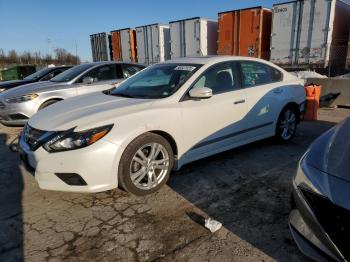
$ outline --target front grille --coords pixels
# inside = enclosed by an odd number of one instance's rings
[[[26,120],[30,119],[26,116],[22,114],[14,114],[7,116],[12,120]]]
[[[24,128],[23,133],[23,137],[25,141],[31,148],[32,149],[35,147],[39,140],[39,138],[43,136],[46,132],[46,131],[39,130],[31,127],[27,124]]]
[[[328,198],[321,196],[310,191],[304,188],[300,188],[306,200],[313,211],[319,222],[346,259],[350,260],[350,220],[350,211],[332,203]]]

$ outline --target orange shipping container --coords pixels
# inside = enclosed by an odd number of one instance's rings
[[[111,34],[111,38],[112,52],[113,60],[116,61],[122,61],[121,41],[120,36],[120,31],[116,30],[118,31],[112,31]]]
[[[112,48],[113,60],[117,61],[132,62],[137,62],[137,58],[136,37],[136,33],[135,29],[127,28],[126,29],[122,29],[113,31],[111,32],[112,38]]]
[[[222,12],[218,14],[218,55],[236,55],[254,57],[258,58],[269,59],[271,34],[272,11],[268,9],[260,7]]]

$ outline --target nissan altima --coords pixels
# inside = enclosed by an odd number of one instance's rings
[[[303,253],[317,261],[350,261],[350,166],[350,117],[333,128],[328,131],[316,140],[307,151],[300,161],[299,168],[293,182],[294,207],[290,215],[290,229],[294,239]]]
[[[29,120],[20,137],[20,155],[26,166],[31,170],[42,189],[67,191],[94,192],[112,189],[119,186],[136,195],[144,195],[154,192],[167,182],[171,171],[181,168],[184,164],[255,141],[273,136],[281,142],[287,142],[293,138],[305,104],[305,90],[299,79],[273,64],[266,61],[252,58],[219,56],[213,57],[185,58],[157,64],[143,70],[122,83],[117,88],[65,100],[40,111]]]

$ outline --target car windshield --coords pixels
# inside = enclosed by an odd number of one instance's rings
[[[81,65],[75,66],[67,70],[53,78],[49,81],[56,82],[68,82],[75,78],[75,77],[79,75],[85,71],[93,66],[92,64],[85,64]]]
[[[170,63],[166,63],[164,64],[160,64],[147,68],[125,81],[116,88],[111,90],[109,93],[111,95],[135,98],[154,99],[167,97],[173,94],[203,65],[198,64]]]
[[[51,71],[52,71],[52,68],[46,68],[41,70],[40,70],[24,78],[24,80],[30,80],[28,81],[36,80],[41,78]]]

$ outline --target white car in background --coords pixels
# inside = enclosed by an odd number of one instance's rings
[[[210,57],[187,58],[168,61],[147,68],[125,81],[115,89],[68,99],[44,109],[32,117],[24,128],[20,138],[20,155],[27,167],[32,170],[41,189],[83,192],[97,192],[112,189],[119,186],[136,195],[143,195],[154,192],[167,182],[171,170],[181,168],[184,164],[255,141],[273,136],[285,143],[293,138],[305,104],[305,95],[304,88],[299,79],[273,64],[263,60],[244,57],[221,57]]]

